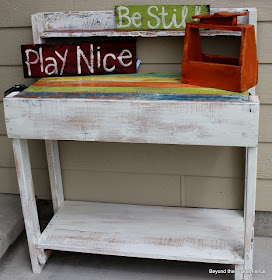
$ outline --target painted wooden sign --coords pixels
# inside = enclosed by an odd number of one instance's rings
[[[136,43],[134,39],[130,40],[115,40],[108,42],[87,42],[76,44],[47,44],[25,45],[21,46],[24,73],[25,78],[36,77],[59,76],[89,75],[94,74],[101,74],[118,73],[122,74],[127,73],[136,73]]]
[[[180,30],[185,29],[186,22],[193,21],[192,16],[198,15],[209,14],[210,9],[209,5],[120,5],[115,7],[116,19],[116,28],[120,30]]]

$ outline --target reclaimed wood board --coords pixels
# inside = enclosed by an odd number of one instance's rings
[[[37,92],[27,91],[22,93],[18,93],[14,98],[23,98],[30,99],[28,98],[49,99],[59,99],[63,98],[78,99],[90,99],[113,100],[128,100],[165,101],[211,101],[224,102],[222,101],[231,102],[236,102],[248,101],[249,97],[245,95],[216,95],[208,94],[210,95],[194,94],[178,94],[158,92],[152,93],[142,92],[144,93],[129,93],[107,92],[72,92],[59,92],[45,91]]]
[[[169,94],[199,94],[234,95],[232,94],[248,95],[247,91],[240,93],[217,89],[211,88],[207,88],[181,83],[181,73],[159,73],[155,74],[145,73],[136,73],[138,74],[120,75],[116,74],[112,75],[78,77],[69,77],[47,78],[41,79],[28,88],[24,93],[51,92],[55,94],[56,92],[75,93],[99,93],[104,94],[109,93],[120,94],[118,93],[143,94],[150,94],[154,93]]]
[[[89,75],[93,74],[126,73],[136,73],[136,43],[135,39],[125,40],[114,40],[105,42],[86,42],[78,44],[46,44],[24,45],[21,46],[22,57],[24,73],[25,78],[37,77],[58,76]]]
[[[8,137],[12,138],[35,139],[64,140],[142,143],[178,144],[201,145],[234,146],[257,146],[258,140],[259,102],[258,97],[202,95],[180,95],[144,94],[139,96],[128,94],[114,96],[110,94],[76,94],[76,98],[61,96],[61,98],[48,98],[41,92],[40,95],[25,97],[20,96],[6,97],[4,103]]]
[[[41,233],[40,230],[37,210],[33,184],[29,153],[27,142],[27,140],[23,139],[12,139],[13,145],[14,155],[16,166],[16,171],[17,175],[21,201],[24,218],[26,229],[29,250],[32,267],[34,273],[40,273],[50,254],[50,251],[46,251],[42,249],[37,249],[35,246],[35,240],[37,240]]]
[[[110,30],[76,30],[62,31],[58,30],[50,31],[46,31],[40,32],[40,37],[41,39],[61,37],[70,37],[68,38],[75,37],[141,37],[145,38],[152,37],[173,37],[171,36],[179,37],[185,35],[185,30],[131,30],[133,31],[127,30],[120,30],[112,29]],[[201,36],[241,36],[241,32],[237,31],[219,30],[201,30],[200,32]]]
[[[96,36],[117,37],[115,36],[124,37],[128,36],[131,37],[147,37],[170,36],[184,36],[184,30],[150,30],[146,31],[142,30],[116,30],[115,17],[115,11],[85,11],[83,12],[49,12],[39,13],[32,15],[33,31],[35,42],[41,42],[41,39],[45,38],[62,37],[85,37]],[[213,30],[206,31],[201,31],[201,35],[205,36],[228,35],[241,36],[240,32],[219,31]],[[243,12],[247,10],[252,14],[256,13],[256,8],[227,8],[228,11],[233,12]],[[249,24],[249,16],[244,16],[237,20],[239,24]],[[225,8],[211,8],[209,12],[214,13],[227,10]]]
[[[215,263],[238,264],[243,264],[243,238],[244,229],[242,211],[232,210],[204,209],[133,205],[87,202],[65,201],[48,225],[36,243],[37,248],[101,254],[162,259]]]
[[[209,14],[210,9],[209,5],[119,5],[115,6],[116,22],[116,29],[119,30],[184,30],[187,22],[193,21],[192,16],[198,15]]]

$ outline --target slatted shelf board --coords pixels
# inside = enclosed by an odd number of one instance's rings
[[[173,260],[233,264],[243,264],[244,244],[244,234],[243,215],[242,211],[234,210],[206,209],[131,205],[89,202],[65,201],[55,215],[41,235],[36,243],[38,248],[99,254],[103,254]]]

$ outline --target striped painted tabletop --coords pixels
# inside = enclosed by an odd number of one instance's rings
[[[131,99],[164,100],[206,100],[239,101],[248,100],[248,91],[240,93],[217,89],[200,87],[181,83],[181,74],[163,73],[154,74],[140,73],[135,74],[119,74],[88,76],[60,77],[42,78],[15,97],[36,98],[77,98],[100,99]]]

